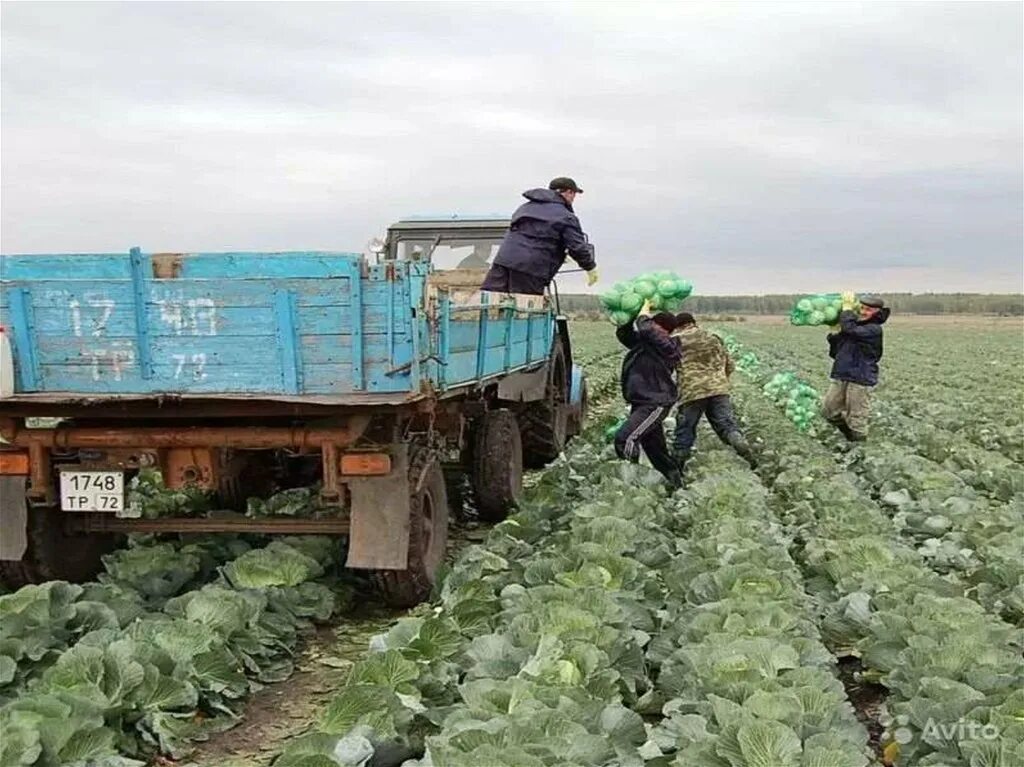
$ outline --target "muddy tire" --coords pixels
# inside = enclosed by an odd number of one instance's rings
[[[408,565],[406,570],[377,570],[371,576],[377,589],[386,603],[395,607],[413,607],[429,597],[446,552],[448,529],[449,509],[444,474],[436,452],[425,447],[411,447],[409,456],[410,518]]]
[[[532,470],[542,468],[556,458],[564,450],[569,432],[568,380],[568,369],[563,345],[556,339],[548,364],[549,375],[544,399],[528,403],[520,413],[524,465]]]
[[[487,412],[479,421],[475,429],[473,451],[473,467],[471,478],[476,509],[480,517],[486,521],[497,522],[504,520],[514,508],[522,491],[523,467],[523,450],[519,427],[515,415],[509,410],[500,409]]]
[[[36,507],[28,509],[28,547],[20,561],[0,561],[0,578],[11,588],[53,580],[63,580],[71,582],[82,582],[92,579],[102,568],[101,556],[116,548],[117,536],[111,534],[83,533],[69,533],[65,532],[63,514],[58,507]]]

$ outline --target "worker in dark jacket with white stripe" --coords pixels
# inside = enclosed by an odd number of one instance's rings
[[[593,247],[589,244],[573,209],[573,203],[577,195],[583,192],[572,178],[561,177],[551,180],[548,189],[531,189],[522,194],[528,201],[519,207],[512,216],[509,231],[503,241],[481,288],[487,291],[542,295],[564,262],[567,254],[587,273],[587,284],[592,287],[598,279]]]
[[[676,326],[676,317],[666,311],[650,317],[646,304],[636,322],[619,327],[616,332],[618,340],[629,349],[623,362],[621,377],[622,394],[631,407],[630,415],[615,435],[615,449],[618,456],[635,463],[639,461],[641,447],[656,470],[663,474],[671,487],[676,488],[682,485],[682,474],[668,449],[662,423],[678,399],[678,392],[674,376],[681,359],[681,348],[678,340],[669,336]]]
[[[869,390],[878,383],[879,363],[883,353],[883,325],[889,317],[890,311],[879,296],[861,295],[859,312],[855,310],[855,297],[851,291],[842,295],[842,311],[839,317],[839,331],[828,335],[829,353],[834,361],[831,372],[832,383],[822,402],[822,413],[826,420],[835,425],[849,441],[864,441],[867,436],[869,412]]]

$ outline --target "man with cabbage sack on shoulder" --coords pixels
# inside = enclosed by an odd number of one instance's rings
[[[614,448],[619,458],[635,463],[639,462],[641,450],[646,454],[653,467],[663,475],[671,488],[676,489],[682,485],[682,476],[667,448],[663,424],[678,396],[677,386],[674,376],[681,354],[679,343],[670,335],[676,326],[676,316],[667,312],[651,313],[650,303],[646,301],[635,321],[621,325],[616,330],[616,337],[628,351],[623,360],[620,378],[620,384],[623,397],[630,406],[630,414],[617,430],[614,437]]]
[[[867,437],[869,413],[869,391],[878,383],[879,363],[883,353],[883,325],[891,313],[879,296],[861,295],[859,312],[855,293],[847,292],[842,295],[842,310],[839,316],[839,330],[827,336],[830,357],[834,360],[830,376],[832,381],[822,403],[822,415],[830,423],[837,427],[849,441],[864,441]]]

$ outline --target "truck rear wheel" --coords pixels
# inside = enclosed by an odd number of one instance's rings
[[[510,410],[500,409],[487,412],[480,420],[476,428],[473,450],[473,467],[471,477],[476,508],[480,517],[486,521],[497,522],[504,520],[515,505],[522,491],[523,465],[523,447],[516,417]]]
[[[410,450],[409,471],[409,492],[410,526],[407,570],[380,570],[373,573],[373,580],[383,599],[390,605],[396,607],[411,607],[428,598],[435,583],[437,572],[445,557],[447,542],[449,509],[443,470],[436,452],[426,447],[415,447]]]
[[[521,412],[522,428],[523,462],[527,468],[535,469],[542,468],[556,458],[564,450],[569,430],[568,375],[564,348],[560,341],[556,340],[549,361],[549,373],[544,399],[527,403]]]
[[[0,561],[0,578],[11,588],[53,580],[80,582],[90,580],[99,572],[102,566],[101,556],[115,548],[116,537],[110,534],[80,533],[69,534],[64,527],[63,513],[58,507],[48,507],[27,508],[27,529],[28,547],[20,561]],[[2,494],[5,504],[11,496],[4,485]],[[21,485],[21,498],[24,498],[24,481]]]

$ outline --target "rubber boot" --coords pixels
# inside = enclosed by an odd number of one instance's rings
[[[671,493],[683,487],[683,475],[681,471],[677,470],[665,475],[667,486],[668,484]]]
[[[747,462],[751,469],[756,469],[758,464],[757,459],[749,443],[741,432],[736,431],[730,433],[727,437],[728,444]]]
[[[847,440],[853,441],[853,433],[846,422],[842,415],[839,415],[826,421],[838,429]]]
[[[692,454],[691,450],[675,450],[674,455],[677,465],[677,467],[681,475],[685,474],[685,467]]]
[[[867,435],[863,433],[854,431],[848,427],[844,434],[849,442],[865,442],[867,439]]]

